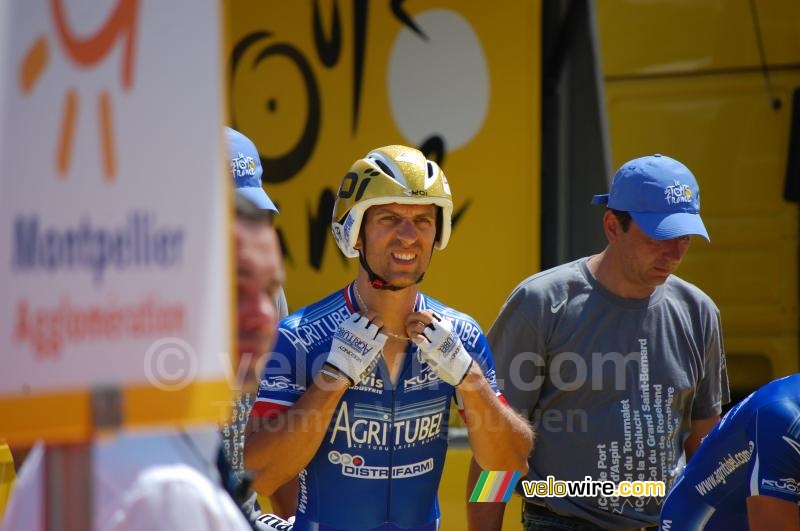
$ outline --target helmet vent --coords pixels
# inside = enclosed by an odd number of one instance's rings
[[[397,179],[393,172],[382,160],[378,159],[374,159],[374,161],[379,168],[397,182]]]

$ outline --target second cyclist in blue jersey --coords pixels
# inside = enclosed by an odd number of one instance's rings
[[[413,147],[389,146],[374,150],[354,164],[341,183],[332,218],[333,237],[344,254],[361,262],[356,280],[348,286],[282,320],[277,347],[266,366],[248,428],[245,450],[245,466],[256,473],[255,489],[267,496],[287,480],[299,475],[300,487],[295,529],[436,529],[440,518],[436,494],[445,458],[449,405],[454,398],[466,424],[475,460],[486,470],[526,470],[533,437],[528,423],[507,407],[497,387],[491,353],[476,321],[421,293],[418,287],[431,261],[434,248],[444,249],[450,237],[453,204],[449,185],[439,166]]]
[[[660,529],[681,531],[794,530],[800,529],[800,389],[800,373],[770,382],[732,408],[708,435],[676,481],[665,502],[661,515]]]

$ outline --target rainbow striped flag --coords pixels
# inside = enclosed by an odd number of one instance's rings
[[[508,502],[520,477],[521,472],[517,471],[482,471],[480,477],[470,498],[469,502]]]

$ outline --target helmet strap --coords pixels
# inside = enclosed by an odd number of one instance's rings
[[[360,249],[359,252],[359,261],[361,265],[367,273],[370,284],[374,289],[396,291],[402,288],[400,288],[392,285],[387,281],[376,274],[371,268],[367,262],[365,255]]]

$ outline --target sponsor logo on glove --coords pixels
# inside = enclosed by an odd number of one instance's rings
[[[360,339],[359,337],[345,329],[339,328],[335,333],[334,338],[339,340],[341,344],[337,345],[340,351],[341,351],[346,355],[354,359],[359,360],[363,357],[368,356],[373,349],[366,341]]]
[[[432,319],[418,334],[412,335],[412,339],[419,348],[418,356],[421,361],[428,364],[440,378],[451,385],[456,386],[460,384],[468,373],[473,362],[472,358],[464,348],[458,336],[454,331],[452,322],[435,313],[431,313]]]
[[[358,313],[354,313],[340,324],[334,335],[326,363],[334,367],[349,379],[354,386],[366,378],[373,372],[379,356],[388,337],[380,332],[380,327],[365,316]]]

